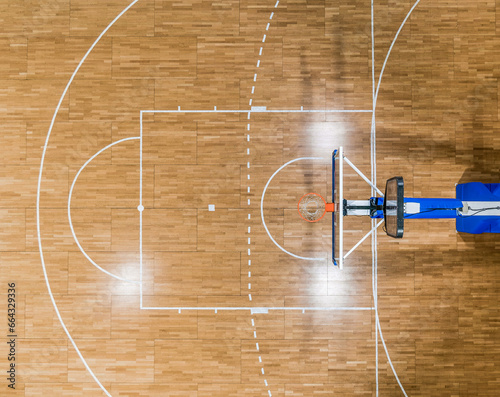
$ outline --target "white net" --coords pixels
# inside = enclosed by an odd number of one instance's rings
[[[315,193],[310,193],[303,196],[300,200],[298,206],[298,210],[301,217],[305,220],[310,222],[314,222],[318,221],[322,218],[325,213],[326,202],[323,197]]]

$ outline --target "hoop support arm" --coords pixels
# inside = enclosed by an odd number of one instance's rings
[[[345,259],[353,252],[358,248],[358,246],[362,244],[372,233],[376,231],[376,229],[384,222],[383,218],[379,223],[370,230],[354,247],[345,255],[343,259]]]
[[[346,162],[359,176],[373,188],[378,192],[381,197],[384,197],[384,195],[367,177],[350,161],[347,157],[343,157]]]

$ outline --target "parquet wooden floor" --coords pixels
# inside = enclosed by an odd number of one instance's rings
[[[0,311],[4,319],[0,328],[0,396],[296,396],[404,396],[392,371],[386,352],[408,397],[447,397],[498,396],[500,387],[500,238],[496,235],[458,235],[451,221],[406,221],[405,239],[397,241],[378,231],[376,281],[370,239],[349,257],[342,272],[331,265],[331,223],[306,224],[296,213],[297,200],[310,190],[331,198],[331,150],[343,145],[347,156],[369,177],[374,156],[379,187],[396,174],[404,177],[407,197],[454,197],[456,182],[500,182],[499,84],[500,70],[500,2],[493,0],[393,1],[336,0],[138,0],[42,0],[0,1],[0,225]],[[368,199],[370,188],[346,168],[346,198]],[[352,245],[371,228],[368,219],[346,219],[346,246]],[[270,239],[262,220],[278,245],[306,260],[286,255]],[[9,306],[15,288],[15,328]],[[15,390],[8,378],[11,364],[15,364]],[[378,310],[383,339],[377,331],[374,305]],[[309,158],[293,162],[269,180],[282,165],[297,158]],[[281,308],[264,312],[250,308]]]

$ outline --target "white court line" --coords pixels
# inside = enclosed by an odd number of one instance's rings
[[[371,135],[370,134],[371,142],[371,182],[375,187],[375,177],[374,173],[375,169],[374,164],[375,162],[374,157],[376,154],[373,145],[375,134],[374,126],[375,122],[374,111],[375,113],[375,51],[374,28],[374,0],[371,0],[371,42],[372,84],[372,112]],[[378,363],[379,359],[378,346],[378,328],[375,326],[375,351],[376,359],[375,363],[376,371],[375,370],[376,378],[376,397],[379,397],[379,374]],[[374,261],[374,245],[376,234],[371,236],[372,254],[372,292],[375,297],[376,293],[374,279],[374,268],[375,270]],[[371,191],[372,197],[374,194],[374,190],[372,187]],[[377,307],[377,302],[374,300],[374,306]],[[372,228],[375,221],[371,220]]]
[[[376,106],[377,101],[381,82],[386,65],[391,52],[394,45],[398,37],[406,22],[415,8],[419,4],[420,0],[417,0],[406,16],[399,28],[391,44],[383,64],[378,81],[377,88],[375,93],[374,104],[372,111],[373,116],[371,117],[373,118],[375,114]]]
[[[382,78],[389,57],[393,47],[398,37],[406,22],[415,8],[419,4],[420,0],[417,0],[412,7],[401,24],[394,38],[386,55],[380,74],[377,85],[377,88],[373,100],[372,123],[371,133],[372,165],[372,183],[376,184],[376,131],[375,114],[377,101]],[[382,333],[381,327],[379,322],[378,309],[378,270],[377,235],[375,232],[372,236],[372,278],[374,303],[376,320],[376,330],[380,331],[380,336],[389,363],[397,382],[405,396],[407,397],[406,391],[401,383],[390,358]],[[377,391],[376,395],[378,396],[378,350],[377,351]],[[372,41],[373,39],[373,13],[372,15]],[[372,43],[372,52],[373,50],[373,41]],[[374,66],[372,60],[372,68]],[[376,345],[378,349],[378,341]],[[372,226],[374,222],[372,219]]]
[[[139,273],[140,281],[140,307],[142,310],[143,304],[143,209],[144,211],[143,202],[143,114],[144,113],[140,112],[140,186],[139,209],[139,224],[139,263],[140,269]]]
[[[325,160],[324,158],[318,157],[303,157],[301,158],[294,159],[286,163],[279,168],[269,179],[264,188],[261,198],[261,204],[260,208],[261,212],[261,219],[264,227],[269,237],[272,241],[280,250],[293,257],[298,259],[309,260],[307,261],[316,260],[323,260],[327,257],[303,257],[292,253],[283,248],[279,243],[278,244],[269,231],[265,221],[263,209],[264,204],[264,200],[267,189],[269,185],[273,179],[282,169],[291,164],[298,161],[307,160]]]
[[[250,113],[316,113],[372,113],[372,110],[352,110],[330,109],[321,110],[315,109],[311,110],[283,109],[272,110],[264,109],[260,109],[260,107],[253,107],[252,110],[195,110],[182,110],[179,106],[177,110],[141,110],[141,113]]]
[[[303,311],[301,312],[310,311],[371,311],[376,309],[373,307],[142,307],[141,310],[169,310],[186,311],[191,310],[214,311],[224,310],[229,311],[239,311],[243,310],[255,312],[260,313],[266,313],[271,310],[278,311]]]
[[[37,235],[40,255],[46,284],[54,309],[64,331],[85,367],[94,380],[105,394],[110,397],[111,395],[98,379],[88,365],[82,354],[71,336],[62,318],[52,293],[46,269],[43,251],[41,235],[40,218],[40,200],[41,184],[44,164],[47,148],[52,130],[59,110],[68,90],[80,68],[91,52],[105,34],[116,22],[123,15],[134,5],[140,0],[134,0],[104,29],[83,57],[73,73],[60,98],[52,118],[45,142],[42,154],[37,190],[36,214],[37,226]]]
[[[87,165],[99,155],[108,149],[116,145],[126,141],[137,140],[141,137],[128,137],[130,138],[125,138],[110,144],[100,150],[86,161],[82,167],[79,170],[74,178],[69,192],[67,210],[68,208],[68,218],[71,232],[76,243],[82,254],[86,257],[88,261],[101,271],[110,276],[121,281],[136,284],[140,284],[140,282],[126,279],[116,275],[104,269],[97,264],[84,250],[79,241],[77,237],[72,223],[71,210],[71,201],[73,193],[74,188],[79,177],[81,173],[87,166]]]
[[[379,331],[381,340],[389,363],[393,373],[395,375],[397,382],[401,389],[405,397],[408,397],[406,392],[399,379],[396,372],[392,362],[390,359],[389,352],[388,352],[386,344],[383,337],[382,330],[381,328],[377,309],[375,309],[376,320],[376,324],[377,328]]]

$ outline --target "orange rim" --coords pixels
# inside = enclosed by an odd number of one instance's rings
[[[326,200],[320,195],[316,193],[311,192],[311,193],[304,194],[300,199],[297,206],[298,211],[301,218],[306,221],[312,223],[320,221],[325,215],[326,213]],[[323,200],[325,207],[322,216],[315,220],[309,220],[303,217],[300,211],[300,204],[303,198],[309,195],[314,195],[319,197]]]

